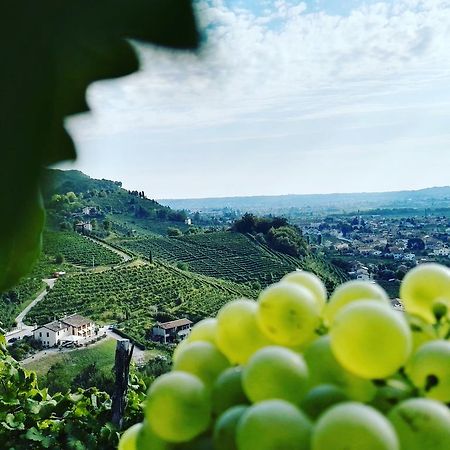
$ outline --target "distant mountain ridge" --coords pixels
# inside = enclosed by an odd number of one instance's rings
[[[172,208],[194,210],[221,208],[230,208],[256,212],[262,212],[266,210],[275,210],[293,208],[315,208],[320,209],[325,208],[359,208],[363,209],[389,207],[393,208],[406,207],[424,207],[428,206],[443,207],[450,207],[450,186],[433,187],[416,190],[364,193],[301,194],[295,194],[268,196],[223,197],[192,199],[159,199],[158,202]]]
[[[115,191],[120,189],[122,185],[122,182],[102,179],[103,180],[92,178],[80,171],[76,170],[47,169],[44,173],[43,188],[44,196],[50,196],[53,194],[65,194],[68,192],[80,193],[95,190],[110,190]]]

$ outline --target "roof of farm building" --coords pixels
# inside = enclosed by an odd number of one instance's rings
[[[186,325],[192,324],[193,322],[186,318],[182,318],[184,319],[180,319],[167,322],[163,323],[158,323],[157,325],[158,327],[166,330],[169,329],[175,328]]]
[[[74,314],[69,316],[62,319],[60,320],[64,323],[74,327],[78,327],[89,324],[93,322],[91,319],[85,317],[78,314]]]
[[[60,321],[60,320],[56,320],[39,327],[40,328],[46,328],[50,330],[55,332],[68,328],[68,325],[67,324]]]

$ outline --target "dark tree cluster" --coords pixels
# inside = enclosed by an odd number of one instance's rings
[[[232,230],[241,233],[248,233],[256,236],[258,241],[267,245],[275,250],[295,257],[304,256],[307,252],[307,244],[300,230],[296,227],[289,224],[286,218],[280,217],[258,217],[247,212],[242,218],[236,221],[233,225]]]
[[[286,218],[278,217],[258,217],[249,213],[243,215],[241,219],[235,221],[233,225],[232,230],[237,232],[244,233],[256,234],[260,233],[265,234],[272,228],[276,229],[288,225],[288,222]]]
[[[128,194],[131,195],[141,198],[145,199],[145,193],[144,191],[140,191],[134,190],[132,191],[128,190]]]

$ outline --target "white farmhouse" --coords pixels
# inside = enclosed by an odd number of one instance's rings
[[[32,336],[37,340],[41,341],[44,346],[48,347],[52,347],[64,342],[75,342],[83,339],[92,337],[95,332],[95,323],[90,319],[77,314],[73,314],[62,319],[53,321],[35,329]]]
[[[34,339],[41,341],[43,346],[48,347],[52,347],[58,344],[61,340],[61,339],[69,334],[69,326],[65,324],[60,321],[53,321],[42,326],[33,331],[33,335]]]
[[[93,227],[92,226],[91,222],[79,222],[75,224],[75,231],[76,231],[83,234],[92,232]]]

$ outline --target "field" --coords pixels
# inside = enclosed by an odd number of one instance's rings
[[[47,231],[44,235],[44,253],[54,258],[58,255],[62,255],[66,262],[80,266],[87,266],[91,267],[93,265],[98,266],[119,264],[122,260],[117,254],[98,244],[93,241],[74,232],[61,232]]]
[[[286,273],[295,269],[293,265],[274,256],[260,248],[243,235],[225,232],[217,232],[179,238],[153,237],[132,238],[116,241],[116,245],[135,252],[147,258],[151,256],[155,259],[176,263],[180,262],[186,263],[190,271],[213,277],[220,278],[236,282],[250,282],[256,280],[265,285],[279,279]]]
[[[72,378],[89,365],[95,362],[100,369],[106,373],[110,373],[114,364],[116,342],[113,338],[108,338],[86,349],[81,349],[63,353],[56,353],[23,365],[28,369],[35,371],[41,377],[47,374],[52,365],[59,363],[63,363],[67,369],[66,372],[68,377]]]
[[[258,243],[254,240],[242,234],[230,232],[213,232],[174,238],[151,236],[114,240],[114,244],[125,249],[130,250],[146,258],[174,263],[186,263],[189,271],[238,283],[247,283],[258,282],[262,287],[277,281],[285,274],[298,268],[314,271],[322,276],[330,289],[343,280],[343,274],[333,267],[314,257],[299,259],[293,258],[274,251]]]
[[[122,261],[121,257],[101,245],[75,233],[67,232],[46,231],[44,235],[43,252],[29,275],[25,277],[15,286],[9,290],[0,294],[0,327],[7,330],[14,326],[14,319],[27,304],[34,299],[44,287],[43,278],[51,277],[53,272],[58,271],[72,272],[79,271],[81,267],[91,267],[93,259],[96,267],[98,266],[118,264]],[[55,263],[56,255],[64,255],[64,263]]]
[[[258,293],[247,286],[181,271],[169,265],[157,263],[109,270],[99,273],[91,273],[75,274],[59,280],[44,300],[31,310],[26,322],[42,324],[64,315],[77,312],[87,316],[101,323],[114,323],[135,341],[145,346],[149,346],[148,336],[154,323],[158,320],[169,320],[182,317],[188,317],[195,321],[216,313],[223,304],[238,297],[246,297],[255,298]]]

